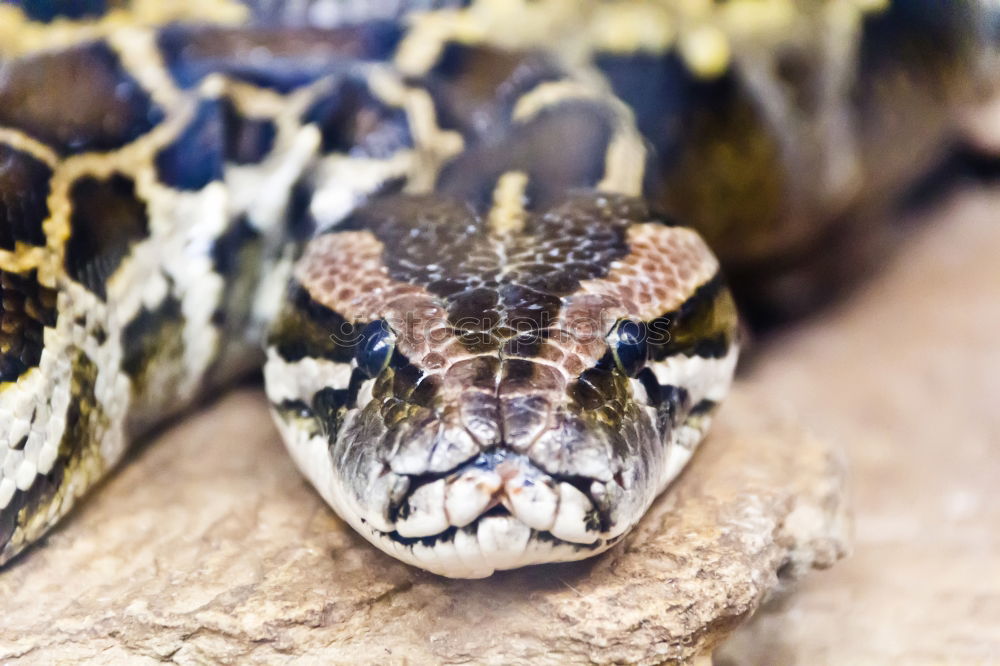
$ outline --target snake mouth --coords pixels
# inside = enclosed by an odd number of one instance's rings
[[[493,531],[509,532],[511,527],[524,525],[506,511],[491,511],[482,515],[468,525],[462,527],[452,526],[439,533],[421,537],[404,537],[396,531],[385,532],[368,525],[373,534],[405,547],[422,546],[426,548],[434,548],[439,545],[456,541],[461,535],[475,539],[480,539],[480,527],[490,525],[489,529]],[[566,547],[581,553],[600,552],[615,544],[624,537],[625,533],[618,534],[607,538],[598,538],[591,543],[580,543],[561,539],[548,531],[541,531],[527,528],[527,541],[537,544],[549,544],[555,547]],[[499,523],[507,523],[497,530],[493,526]]]
[[[526,456],[500,445],[478,454],[475,458],[445,472],[408,476],[409,486],[389,507],[388,521],[396,529],[378,532],[382,536],[404,545],[419,541],[429,543],[453,537],[458,530],[476,531],[484,521],[496,524],[501,520],[521,524],[532,531],[534,539],[548,539],[584,547],[600,547],[612,526],[611,510],[605,483],[587,477],[546,473]]]
[[[438,533],[421,537],[405,537],[394,531],[384,532],[362,520],[359,531],[371,542],[400,560],[450,578],[482,578],[492,574],[496,571],[552,562],[565,562],[589,558],[610,548],[623,539],[627,530],[611,536],[598,537],[592,543],[578,543],[561,539],[549,531],[533,530],[501,507],[495,507],[463,527],[451,526]]]

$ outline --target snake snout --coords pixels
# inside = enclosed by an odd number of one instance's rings
[[[396,510],[395,532],[405,538],[427,537],[452,528],[466,528],[482,518],[506,518],[538,532],[543,532],[563,541],[582,544],[592,544],[599,540],[608,523],[607,512],[601,510],[604,484],[580,478],[559,478],[543,471],[526,456],[502,446],[486,451],[447,474],[411,478],[410,489]]]

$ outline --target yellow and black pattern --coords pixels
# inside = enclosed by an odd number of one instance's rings
[[[322,111],[349,87],[355,96],[369,94],[365,61],[382,59],[382,52],[366,53],[353,31],[290,39],[266,33],[248,38],[215,25],[143,27],[145,20],[114,6],[105,14],[54,17],[50,25],[25,23],[24,39],[41,39],[37,50],[26,46],[3,62],[0,80],[0,259],[3,329],[0,352],[0,420],[4,434],[0,484],[0,559],[7,560],[51,526],[87,488],[116,463],[133,437],[191,402],[198,395],[250,368],[259,353],[259,340],[297,244],[310,235],[299,201],[315,179],[325,175],[317,162],[364,147],[367,135],[379,132],[380,122],[359,127],[351,118],[377,111],[401,124],[400,108],[370,95],[354,107],[339,105],[330,119]],[[265,62],[263,73],[241,67],[247,51],[276,41],[286,46],[285,71]],[[406,132],[382,136],[378,149],[394,156],[412,147]],[[316,50],[315,71],[303,71],[299,57],[308,49]],[[385,179],[374,164],[370,187]],[[343,195],[367,194],[368,182]]]
[[[746,303],[767,302],[788,275],[849,231],[835,223],[848,211],[882,200],[915,174],[946,136],[949,105],[962,100],[981,38],[982,4],[844,0],[544,2],[486,0],[405,5],[207,1],[26,0],[0,5],[0,563],[40,537],[116,462],[136,436],[262,360],[275,414],[293,456],[324,497],[367,538],[398,557],[446,575],[476,576],[527,563],[588,556],[616,543],[689,458],[723,395],[736,361],[735,308],[712,252],[683,222],[700,230],[723,260]],[[892,156],[892,142],[907,144],[902,160]]]

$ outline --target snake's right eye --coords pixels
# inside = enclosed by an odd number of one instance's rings
[[[647,358],[646,330],[644,324],[628,319],[621,319],[614,326],[608,336],[608,341],[611,352],[617,366],[626,376],[635,377],[645,365]]]
[[[388,364],[395,347],[396,336],[387,323],[383,320],[376,320],[366,325],[361,333],[361,338],[357,346],[356,359],[358,367],[370,378],[376,377]]]

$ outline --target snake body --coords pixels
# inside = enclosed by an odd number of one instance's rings
[[[736,308],[710,244],[736,275],[751,274],[797,247],[808,257],[830,242],[833,219],[864,198],[856,178],[874,164],[887,190],[911,177],[917,165],[868,151],[890,123],[916,156],[930,154],[944,132],[944,109],[960,95],[964,40],[976,15],[971,4],[944,10],[904,3],[839,2],[821,11],[807,2],[720,3],[624,2],[476,2],[386,18],[331,17],[318,1],[301,14],[281,4],[217,1],[168,6],[30,2],[0,7],[0,27],[8,38],[0,83],[0,564],[39,538],[120,460],[131,441],[263,361],[266,392],[289,452],[325,500],[364,537],[392,556],[443,575],[480,578],[498,569],[592,556],[618,542],[690,459],[730,384],[738,351]],[[927,46],[935,38],[932,57],[913,60],[906,47],[879,54],[870,35]],[[887,97],[905,94],[934,106],[917,117],[884,112]],[[917,64],[934,66],[902,84],[882,75],[912,73]],[[815,49],[810,40],[837,29],[841,37]]]

